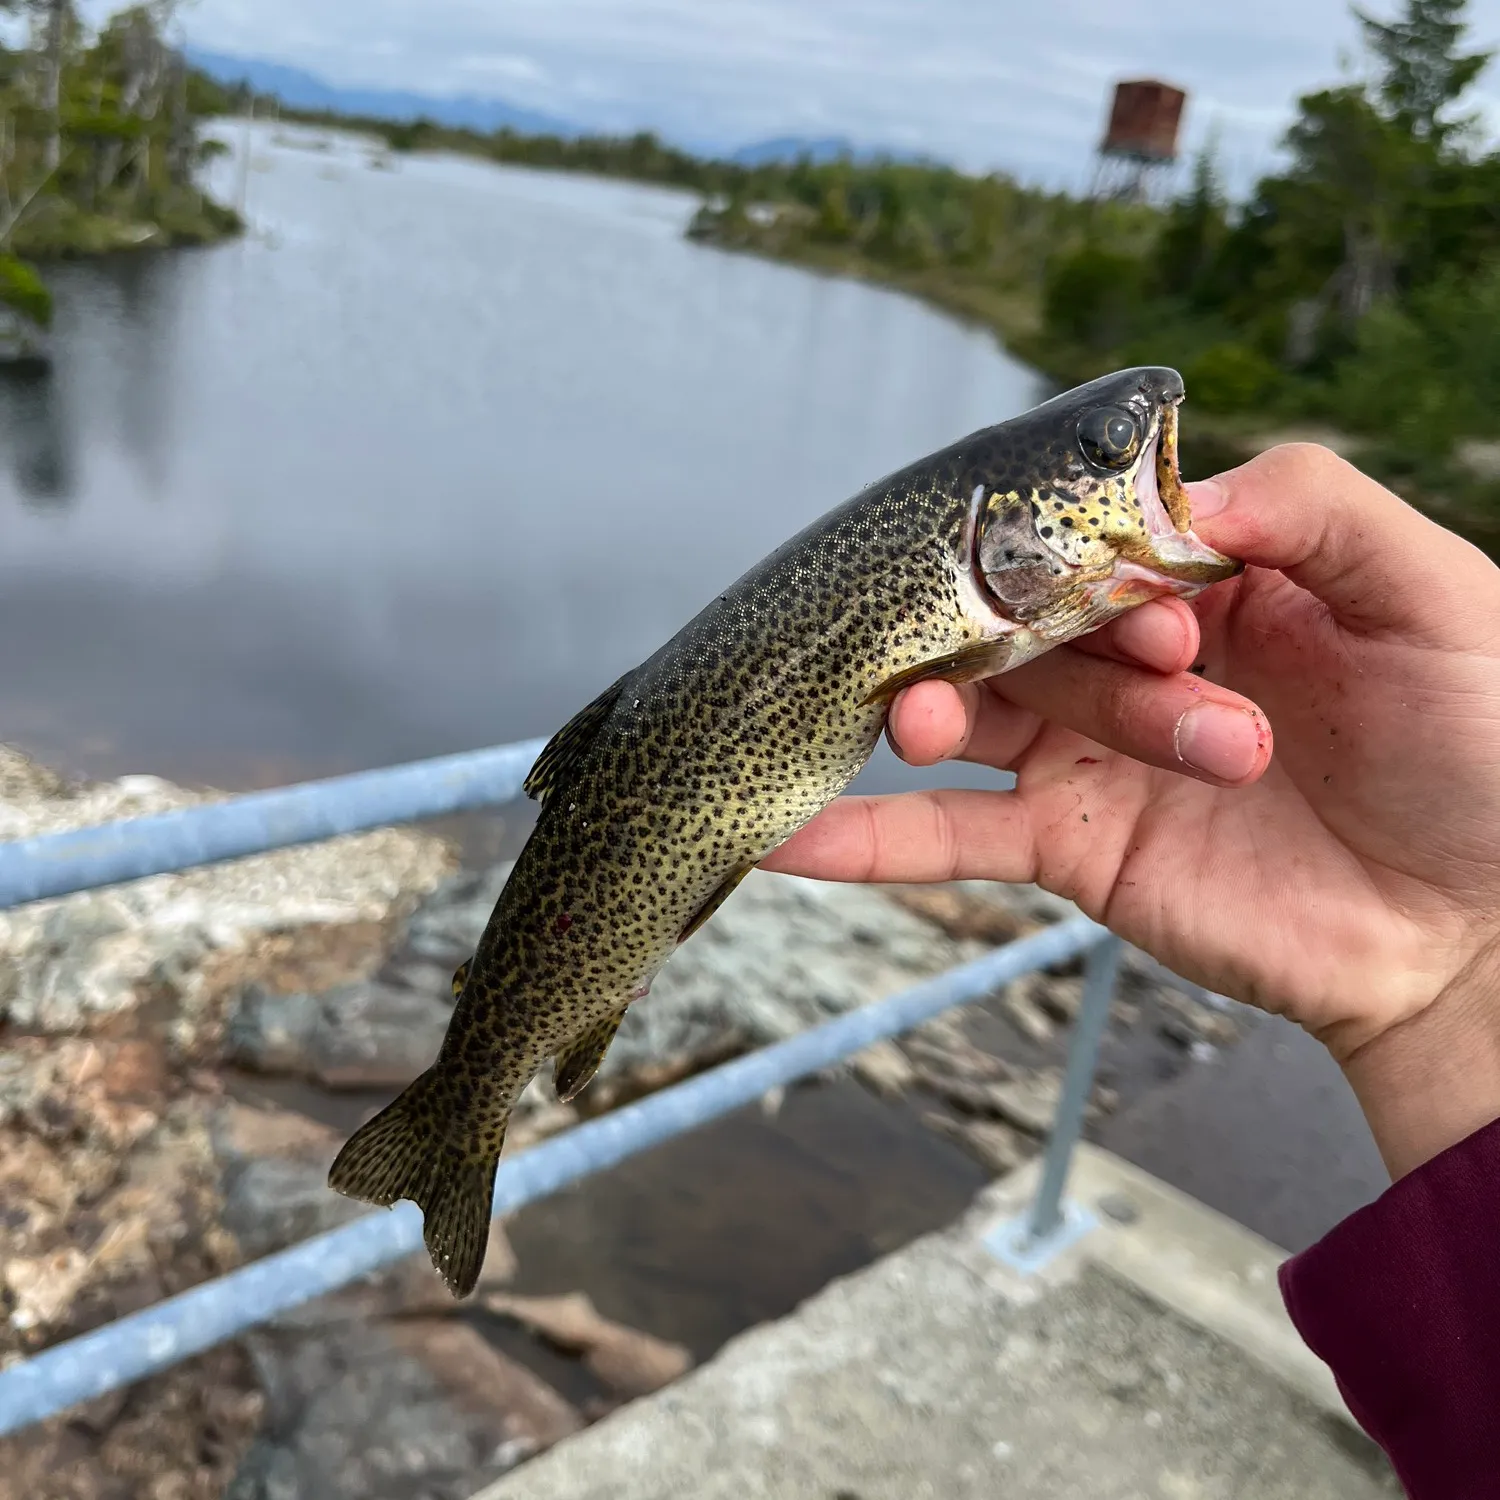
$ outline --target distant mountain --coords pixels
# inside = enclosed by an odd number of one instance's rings
[[[184,49],[189,64],[228,86],[245,81],[259,93],[274,95],[289,107],[401,121],[423,117],[448,126],[487,132],[506,126],[524,133],[576,136],[577,128],[558,118],[511,105],[503,101],[469,96],[431,96],[405,91],[338,87],[304,70],[261,59],[232,56],[190,46]]]

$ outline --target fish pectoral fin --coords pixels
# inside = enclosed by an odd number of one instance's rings
[[[487,1251],[495,1174],[505,1130],[486,1139],[484,1153],[454,1145],[449,1131],[455,1123],[472,1138],[474,1133],[452,1119],[454,1105],[439,1074],[429,1068],[390,1104],[352,1134],[329,1170],[329,1187],[347,1197],[385,1207],[405,1198],[418,1204],[423,1214],[423,1235],[431,1260],[456,1299],[469,1295],[478,1282]]]
[[[452,980],[452,994],[455,1001],[460,997],[468,978],[472,964],[472,959],[462,962],[455,971]]]
[[[755,866],[748,864],[734,870],[709,897],[707,901],[690,920],[679,935],[678,941],[680,945],[702,928]]]
[[[544,747],[523,783],[523,791],[534,800],[543,802],[587,750],[614,708],[635,669],[631,669],[577,713],[557,731]]]
[[[1034,652],[1029,631],[1018,631],[998,638],[970,644],[926,662],[902,670],[883,682],[862,700],[861,707],[890,702],[901,691],[919,681],[940,679],[955,683],[976,680],[996,675],[1028,659]]]
[[[565,1049],[556,1054],[554,1066],[554,1083],[557,1099],[567,1104],[580,1093],[594,1077],[623,1020],[626,1010],[622,1008],[619,1012],[592,1026]]]

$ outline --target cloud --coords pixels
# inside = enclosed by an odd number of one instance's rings
[[[1342,0],[1259,0],[1251,7],[1206,0],[1157,0],[1148,8],[1115,0],[1053,0],[1049,5],[985,4],[969,0],[571,0],[322,0],[195,0],[182,14],[189,36],[203,47],[275,59],[319,72],[334,82],[449,93],[489,90],[510,101],[602,129],[652,128],[691,145],[720,147],[785,133],[839,133],[866,144],[926,150],[972,168],[997,167],[1061,184],[1086,177],[1114,79],[1158,75],[1189,90],[1185,140],[1194,147],[1216,123],[1227,160],[1250,172],[1268,163],[1298,93],[1339,81],[1339,51],[1357,52],[1357,27]],[[1500,43],[1500,0],[1475,0],[1469,9],[1477,42]],[[1485,76],[1484,103],[1500,117],[1498,67]]]

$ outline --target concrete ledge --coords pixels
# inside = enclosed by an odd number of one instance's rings
[[[992,1500],[998,1495],[1087,1500],[1233,1500],[1373,1500],[1401,1493],[1382,1456],[1353,1426],[1326,1368],[1302,1347],[1281,1305],[1275,1275],[1282,1251],[1103,1151],[1081,1148],[1068,1195],[1095,1214],[1099,1224],[1035,1275],[1023,1276],[987,1251],[984,1237],[1028,1202],[1035,1165],[987,1189],[960,1222],[828,1287],[783,1320],[749,1331],[680,1383],[627,1407],[519,1468],[478,1500]]]
[[[1092,1211],[1099,1226],[1059,1259],[1053,1277],[1074,1275],[1080,1263],[1092,1263],[1118,1276],[1186,1322],[1217,1336],[1259,1362],[1271,1375],[1358,1430],[1327,1366],[1305,1346],[1287,1315],[1277,1283],[1277,1271],[1287,1252],[1113,1154],[1082,1143],[1076,1150],[1066,1196]],[[1040,1163],[1034,1160],[981,1194],[975,1209],[984,1233],[998,1221],[1022,1212],[1035,1192]],[[1117,1216],[1121,1210],[1132,1216],[1123,1223]]]

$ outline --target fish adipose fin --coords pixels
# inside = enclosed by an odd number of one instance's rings
[[[622,1010],[591,1027],[566,1048],[556,1055],[554,1069],[554,1084],[557,1097],[561,1102],[568,1103],[583,1090],[595,1075],[626,1014]]]
[[[439,1124],[448,1101],[430,1069],[421,1075],[394,1101],[354,1133],[341,1150],[329,1171],[329,1186],[345,1196],[384,1207],[406,1198],[422,1208],[424,1242],[434,1265],[456,1298],[466,1297],[476,1286],[486,1253],[495,1174],[504,1134],[489,1158],[477,1161],[447,1144]]]
[[[734,870],[710,896],[707,901],[690,920],[679,935],[678,944],[685,942],[703,927],[755,866],[748,864]]]
[[[633,668],[577,713],[555,733],[542,750],[523,783],[523,789],[528,797],[543,803],[586,752],[614,708],[634,670]]]
[[[466,960],[455,970],[452,980],[452,994],[455,1001],[459,999],[466,983],[472,966],[472,960]]]

